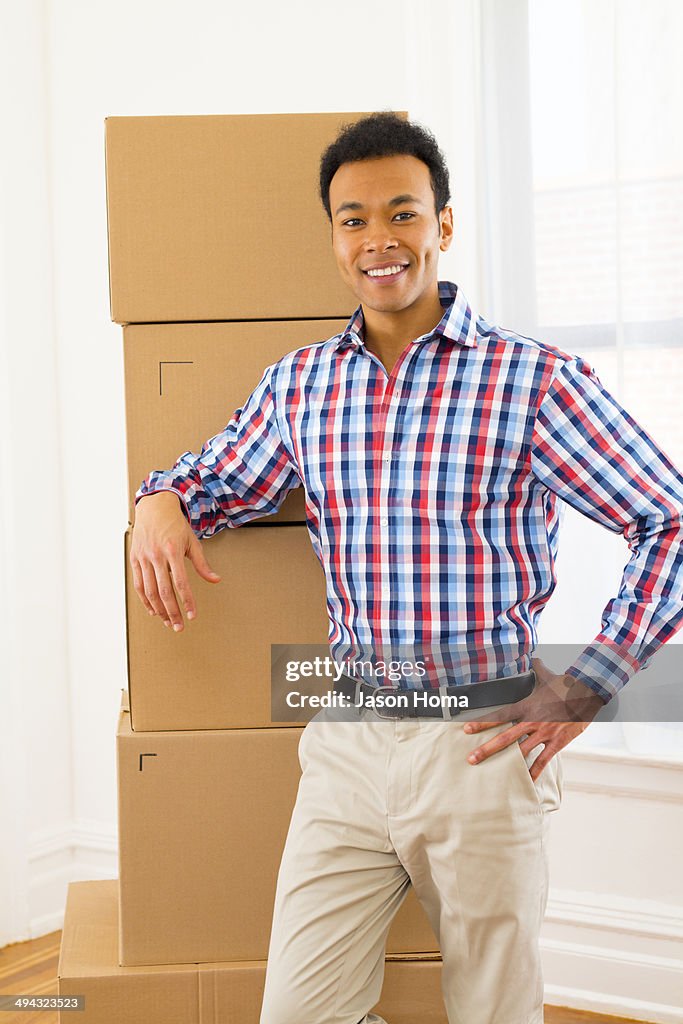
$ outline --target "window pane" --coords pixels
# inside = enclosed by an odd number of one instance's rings
[[[677,466],[683,468],[683,420],[680,397],[683,392],[683,131],[683,2],[674,0],[586,0],[529,0],[530,74],[538,337],[589,360],[603,383],[648,432]],[[670,727],[660,731],[630,723],[626,742],[635,752],[656,754],[683,745],[683,733]],[[616,742],[619,730],[606,725],[588,730],[584,742]]]
[[[623,357],[623,390],[622,403],[650,434],[678,468],[683,466],[683,417],[681,413],[681,404],[683,392],[683,344],[679,343],[675,345],[626,347]],[[680,326],[683,332],[683,321]]]
[[[613,0],[529,0],[530,76],[533,159],[535,185],[541,188],[571,184],[594,185],[611,179],[614,171],[614,81]]]
[[[537,189],[534,194],[535,218],[537,309],[538,324],[544,325],[614,325],[617,300],[616,198],[613,188],[584,186],[568,189],[560,188]],[[613,329],[607,336],[613,343],[615,338]]]
[[[614,30],[617,56],[616,63],[618,162],[622,179],[633,179],[666,176],[680,176],[683,172],[683,133],[680,128],[683,108],[683,4],[678,0],[650,0],[645,4],[640,0],[616,0]]]

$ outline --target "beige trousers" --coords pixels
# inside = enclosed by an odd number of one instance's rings
[[[432,719],[382,720],[368,708],[358,711],[358,721],[340,721],[335,710],[321,712],[303,731],[299,746],[302,775],[278,876],[261,1024],[381,1024],[381,1018],[369,1012],[381,997],[387,929],[412,883],[442,948],[442,990],[449,1024],[543,1024],[543,984],[537,939],[548,899],[547,846],[549,813],[560,806],[562,767],[556,755],[534,783],[528,769],[542,745],[525,757],[517,742],[477,765],[467,763],[467,754],[510,724],[499,724],[479,735],[463,732],[464,715],[456,723]]]

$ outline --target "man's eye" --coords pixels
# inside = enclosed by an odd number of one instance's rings
[[[362,223],[362,220],[358,218],[352,218],[344,221],[343,224],[345,226],[354,226],[358,224]]]
[[[403,217],[412,218],[416,215],[414,213],[405,211],[403,211],[396,214],[396,217]]]

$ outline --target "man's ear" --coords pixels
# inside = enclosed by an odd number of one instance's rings
[[[440,232],[440,250],[443,252],[447,251],[450,247],[453,237],[454,230],[453,225],[453,212],[451,206],[444,206],[439,214]]]

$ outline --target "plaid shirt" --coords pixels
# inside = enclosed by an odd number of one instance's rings
[[[585,360],[477,319],[459,288],[449,282],[438,283],[444,314],[436,328],[407,345],[390,373],[365,346],[362,306],[354,313],[341,335],[297,349],[266,369],[259,384],[223,430],[195,453],[183,453],[171,470],[151,472],[136,497],[167,488],[181,496],[191,527],[202,538],[276,511],[291,488],[304,485],[308,532],[326,576],[330,649],[336,660],[394,656],[427,662],[428,670],[419,686],[479,680],[526,670],[536,644],[538,618],[554,588],[561,499],[610,530],[624,535],[631,553],[617,596],[604,609],[600,632],[568,670],[608,701],[683,623],[683,478],[660,449],[607,392]]]

